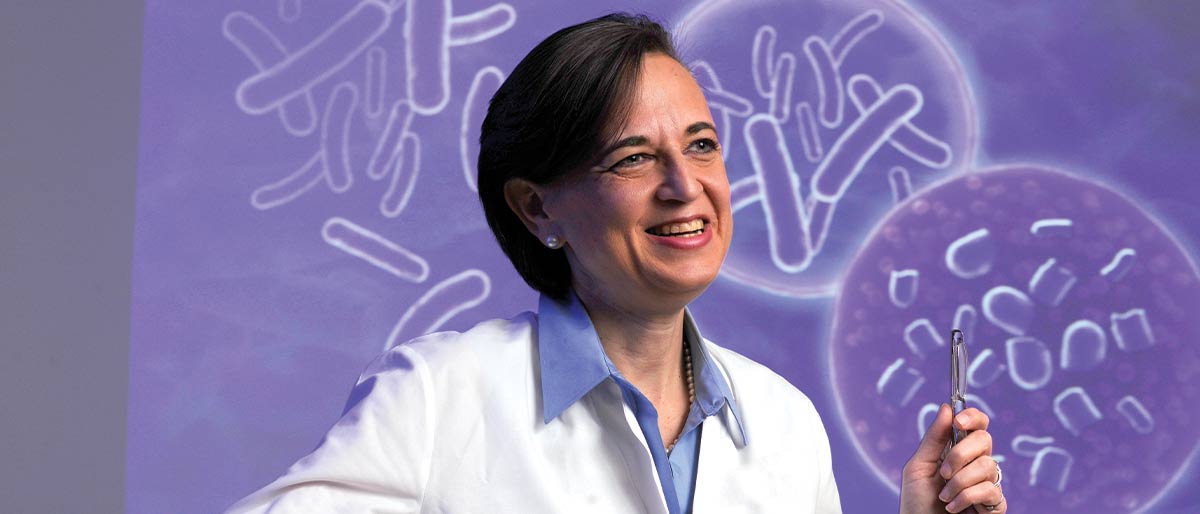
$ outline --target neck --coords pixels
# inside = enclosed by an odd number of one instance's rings
[[[682,307],[670,310],[649,312],[625,308],[596,295],[585,289],[580,288],[577,292],[596,330],[605,352],[623,376],[642,392],[655,406],[678,395],[683,378],[682,352],[684,311]]]

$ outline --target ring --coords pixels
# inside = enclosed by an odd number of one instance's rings
[[[993,484],[994,486],[999,487],[1002,481],[1002,473],[1001,468],[998,462],[996,462],[997,477]]]
[[[982,506],[988,511],[991,512],[996,510],[1004,501],[1003,497],[1000,502],[996,504],[992,505],[983,504]]]

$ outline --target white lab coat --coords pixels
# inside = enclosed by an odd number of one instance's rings
[[[352,394],[351,406],[314,452],[295,463],[283,476],[230,508],[229,513],[361,512],[380,513],[668,513],[648,446],[631,409],[626,405],[615,382],[610,377],[547,424],[542,418],[536,313],[525,313],[512,319],[486,321],[464,333],[436,333],[391,349],[368,367]],[[708,352],[726,378],[740,410],[747,441],[743,441],[729,407],[703,421],[693,507],[694,514],[765,513],[836,513],[841,511],[826,432],[810,400],[778,374],[734,352],[704,340]]]

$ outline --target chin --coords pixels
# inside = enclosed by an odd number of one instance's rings
[[[675,273],[655,281],[660,285],[659,289],[673,295],[682,296],[690,296],[689,302],[707,289],[717,277],[718,269],[698,269],[683,273]]]

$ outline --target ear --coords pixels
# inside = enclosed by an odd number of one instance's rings
[[[545,236],[555,232],[554,223],[544,209],[544,189],[527,180],[519,178],[514,178],[507,181],[504,185],[504,196],[509,208],[513,211],[526,227],[538,240],[542,240]]]

